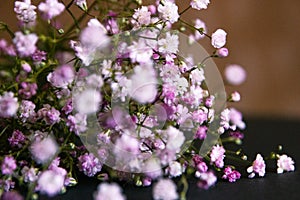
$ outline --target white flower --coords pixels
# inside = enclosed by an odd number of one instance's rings
[[[159,52],[166,54],[170,54],[178,52],[179,40],[179,39],[178,35],[174,34],[171,35],[170,32],[167,32],[166,34],[166,38],[160,39],[158,42],[159,48]]]
[[[124,200],[127,198],[122,194],[122,190],[120,186],[115,183],[110,183],[112,184],[106,183],[101,183],[98,187],[97,191],[94,195],[94,200]]]
[[[281,155],[277,161],[277,173],[283,173],[283,171],[294,171],[295,169],[294,162],[291,157],[288,157],[288,156],[284,154],[285,155]]]
[[[165,2],[164,0],[164,5],[160,4],[158,7],[158,11],[160,15],[161,18],[165,20],[170,22],[171,23],[176,23],[174,22],[178,21],[179,16],[178,12],[178,8],[176,4],[168,0],[166,0]]]
[[[185,136],[184,136],[183,132],[179,131],[179,130],[172,126],[169,126],[167,130],[166,129],[166,133],[168,137],[166,147],[168,150],[172,150],[178,152],[180,151],[180,147],[181,147],[185,140]]]
[[[50,196],[53,196],[57,194],[62,190],[64,186],[64,182],[65,178],[62,174],[57,173],[51,170],[47,170],[43,172],[42,173],[38,179],[38,187],[37,187],[40,192],[46,194]]]
[[[83,91],[78,94],[75,94],[74,101],[75,107],[78,112],[82,114],[89,114],[94,113],[98,110],[100,102],[101,102],[101,96],[99,92],[97,90],[87,88],[89,89],[87,89]]]
[[[133,62],[146,63],[151,62],[151,58],[153,54],[152,48],[147,45],[146,45],[144,40],[142,39],[138,39],[140,40],[136,42],[134,41],[132,45],[128,47],[129,55],[132,61]]]
[[[179,162],[175,161],[173,161],[169,164],[169,168],[168,166],[167,170],[171,177],[176,177],[181,175],[183,171],[182,166]]]
[[[218,29],[212,34],[211,39],[211,43],[214,48],[219,48],[223,47],[226,43],[226,37],[227,33],[223,30],[222,29]]]
[[[151,12],[149,12],[148,7],[144,6],[140,7],[142,8],[135,9],[135,12],[132,17],[133,17],[132,23],[136,26],[139,27],[137,26],[144,25],[149,25],[151,21]]]
[[[154,200],[173,200],[178,199],[178,195],[176,190],[176,186],[174,182],[172,180],[168,179],[161,179],[154,185],[153,190],[153,196]]]
[[[149,103],[154,101],[156,97],[157,93],[157,85],[156,87],[157,82],[156,75],[155,71],[152,66],[136,66],[134,70],[134,74],[132,75],[130,79],[132,83],[130,90],[130,93],[131,97],[140,103]]]
[[[191,0],[190,4],[192,8],[199,10],[203,9],[207,9],[207,7],[210,2],[210,0]]]

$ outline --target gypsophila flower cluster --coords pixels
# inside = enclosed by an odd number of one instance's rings
[[[126,200],[120,181],[126,181],[138,186],[152,186],[153,199],[171,200],[185,197],[187,190],[187,179],[193,177],[199,189],[210,189],[220,178],[231,183],[239,180],[245,171],[251,179],[256,176],[263,177],[267,172],[265,158],[259,153],[252,162],[242,151],[236,152],[226,148],[227,143],[239,145],[244,137],[243,131],[246,127],[241,111],[231,107],[224,107],[226,102],[238,102],[242,98],[238,91],[230,93],[227,98],[221,91],[212,90],[209,80],[207,60],[226,58],[230,51],[226,48],[227,32],[220,28],[214,31],[209,30],[204,19],[186,21],[181,17],[193,9],[200,11],[209,8],[210,0],[190,0],[186,8],[179,8],[175,0],[159,0],[147,5],[141,1],[131,0],[118,1],[112,0],[87,1],[83,0],[43,0],[36,4],[28,0],[14,1],[14,11],[18,25],[17,31],[10,29],[10,25],[0,21],[0,29],[5,37],[0,38],[0,164],[1,168],[0,181],[0,191],[1,199],[13,199],[17,200],[37,198],[40,193],[51,197],[64,193],[68,188],[77,185],[79,174],[99,178],[99,185],[93,196],[95,200]],[[224,75],[227,84],[236,85],[242,84],[246,79],[246,71],[239,65],[233,64],[225,68]],[[272,154],[271,159],[276,161],[278,173],[295,170],[293,158],[279,152]],[[192,53],[184,52],[192,45],[199,45],[202,40],[209,40],[211,46],[208,53],[201,53],[199,49]],[[64,21],[65,16],[69,16],[72,20]],[[188,46],[185,50],[181,47],[183,43]],[[234,166],[237,160],[243,164]]]

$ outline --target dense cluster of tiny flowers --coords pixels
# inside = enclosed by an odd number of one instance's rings
[[[51,197],[65,192],[68,187],[76,185],[80,173],[90,177],[96,177],[101,181],[94,195],[94,200],[126,200],[121,187],[112,181],[127,181],[138,186],[152,186],[153,199],[170,200],[185,197],[187,188],[186,179],[194,176],[198,188],[207,189],[215,185],[219,178],[234,182],[241,178],[242,171],[248,172],[251,179],[257,174],[261,177],[266,174],[266,164],[262,155],[258,154],[250,166],[246,156],[239,151],[233,152],[227,149],[226,143],[231,142],[238,146],[244,137],[243,131],[246,127],[241,111],[231,107],[215,108],[221,103],[241,101],[241,94],[235,90],[226,97],[222,91],[213,91],[210,84],[207,60],[225,58],[230,54],[226,46],[227,32],[220,28],[212,33],[201,18],[186,22],[182,16],[192,9],[200,10],[208,9],[210,0],[190,0],[185,8],[179,8],[174,0],[157,0],[154,4],[146,5],[136,0],[111,1],[97,0],[89,6],[87,0],[75,0],[68,3],[57,0],[44,0],[35,5],[35,1],[27,0],[20,0],[14,2],[14,11],[20,29],[13,32],[4,22],[0,21],[0,29],[9,32],[12,41],[0,38],[0,134],[1,145],[0,162],[1,167],[0,184],[1,199],[24,200],[17,190],[27,193],[27,199],[37,198],[37,194],[43,194]],[[246,78],[246,72],[240,65],[232,64],[225,68],[224,75],[227,84],[236,85],[242,84]],[[285,154],[275,153],[273,159],[277,161],[277,173],[295,171],[295,161]],[[210,43],[210,53],[189,52],[187,56],[183,46],[192,47],[207,39]],[[232,158],[248,165],[247,170],[230,162]],[[60,21],[65,15],[71,15],[71,24]],[[73,7],[79,11],[76,15],[72,13]],[[205,146],[205,152],[201,151],[201,144]],[[184,33],[190,34],[186,38]]]

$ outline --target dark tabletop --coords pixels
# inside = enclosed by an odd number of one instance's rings
[[[255,158],[256,153],[260,153],[265,156],[266,156],[279,145],[283,145],[283,152],[287,154],[293,158],[296,164],[296,171],[282,174],[276,174],[276,172],[267,173],[264,178],[253,178],[255,179],[242,178],[235,183],[231,183],[219,181],[215,186],[207,190],[202,190],[198,189],[195,183],[195,180],[190,180],[189,189],[187,197],[188,200],[205,199],[219,200],[224,199],[238,200],[243,199],[256,199],[279,200],[283,199],[300,200],[300,174],[297,167],[300,160],[300,120],[266,119],[246,119],[247,127],[244,142],[242,146],[243,149],[248,155],[251,160]],[[92,194],[96,190],[99,183],[97,180],[93,180],[82,177],[77,186],[68,189],[68,191],[63,195],[52,198],[50,200],[93,200]],[[129,184],[123,185],[123,188],[128,200],[151,200],[152,187],[139,188]],[[40,199],[45,200],[50,198],[42,197]]]

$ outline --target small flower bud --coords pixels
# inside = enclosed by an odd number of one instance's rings
[[[220,58],[223,58],[228,56],[229,54],[229,52],[227,48],[224,47],[219,49],[216,51],[216,56]]]

